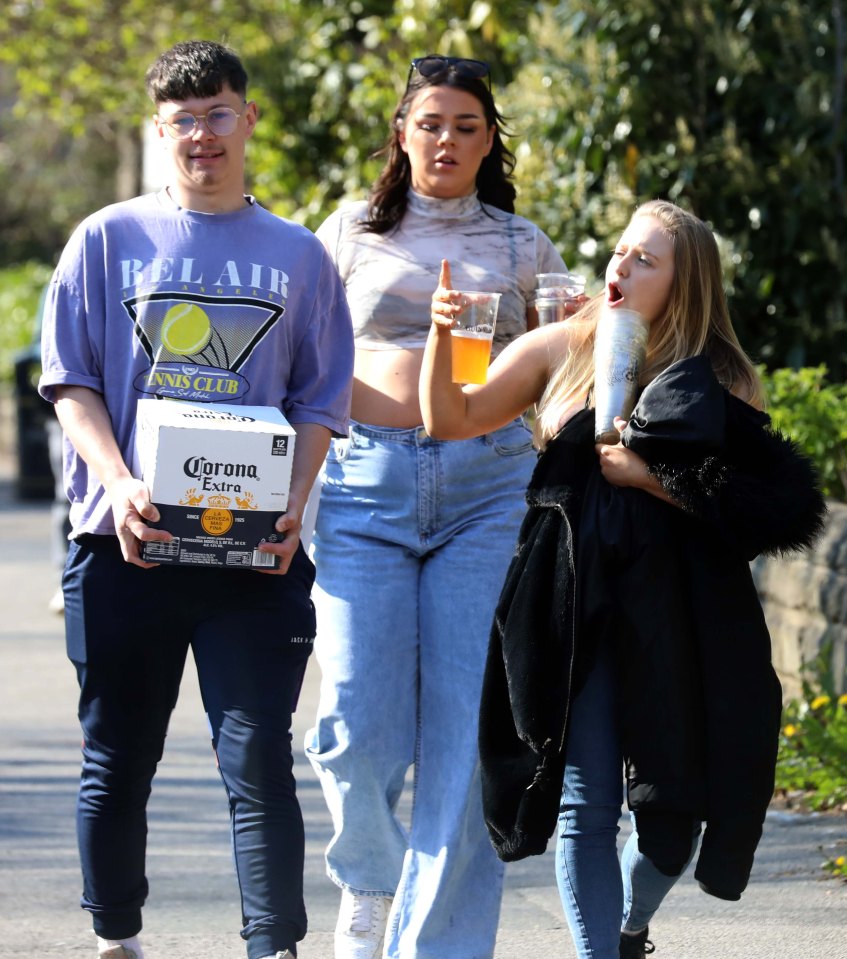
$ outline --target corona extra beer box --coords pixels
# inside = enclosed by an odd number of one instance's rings
[[[260,543],[280,541],[273,524],[287,508],[296,433],[277,408],[218,404],[194,404],[186,401],[139,399],[136,420],[136,447],[142,476],[162,517],[155,525],[174,534],[171,543],[144,543],[143,558],[151,562],[196,566],[273,569],[279,565],[276,556],[255,549]]]

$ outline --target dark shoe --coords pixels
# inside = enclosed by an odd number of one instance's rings
[[[626,935],[622,933],[620,937],[620,949],[619,953],[620,959],[645,959],[645,956],[654,952],[655,948],[652,942],[647,939],[649,930],[646,928],[635,935]]]

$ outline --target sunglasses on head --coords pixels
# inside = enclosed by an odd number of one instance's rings
[[[425,78],[430,78],[446,72],[452,72],[461,77],[476,79],[487,78],[489,90],[491,89],[490,72],[488,64],[481,60],[435,55],[428,55],[423,57],[416,58],[411,61],[407,83],[407,90],[415,72]]]

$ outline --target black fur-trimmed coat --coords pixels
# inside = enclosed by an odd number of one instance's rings
[[[480,750],[485,818],[497,854],[506,861],[544,852],[556,825],[565,762],[569,705],[592,664],[596,637],[603,635],[616,644],[628,802],[635,813],[641,851],[668,875],[681,872],[690,843],[691,817],[707,823],[694,875],[709,894],[736,900],[746,886],[773,784],[782,695],[770,659],[770,639],[748,565],[755,555],[804,549],[821,531],[826,508],[811,464],[784,438],[769,428],[769,418],[720,388],[705,357],[674,363],[644,390],[621,440],[637,452],[679,506],[670,505],[640,490],[612,487],[601,476],[593,442],[593,411],[587,409],[571,419],[541,455],[527,492],[528,509],[496,611],[485,672],[480,715]]]

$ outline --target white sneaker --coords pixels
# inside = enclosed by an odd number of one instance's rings
[[[48,603],[48,611],[59,614],[64,614],[64,596],[62,586],[58,586]]]
[[[109,940],[98,937],[98,959],[144,959],[143,952],[137,936],[122,940]]]
[[[377,959],[381,954],[392,899],[374,896],[359,896],[343,889],[341,903],[335,933],[335,959]]]

